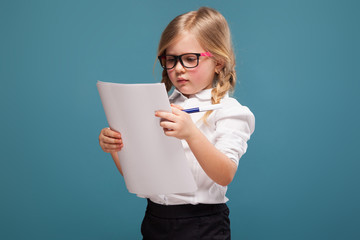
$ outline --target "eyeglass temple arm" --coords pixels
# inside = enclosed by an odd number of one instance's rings
[[[204,52],[206,53],[201,53],[200,56],[205,56],[209,57],[214,56],[209,52]]]
[[[206,53],[201,53],[200,56],[205,56],[210,57],[214,56],[209,52],[204,52]],[[162,59],[167,58],[164,56],[166,55],[164,55],[158,56]]]

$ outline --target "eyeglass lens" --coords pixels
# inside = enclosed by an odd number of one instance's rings
[[[184,67],[189,68],[193,68],[197,66],[198,64],[199,59],[198,55],[189,53],[190,54],[186,54],[178,56],[166,55],[164,59],[163,60],[162,65],[166,67],[168,69],[174,68],[176,65],[178,60],[180,60],[181,63]]]

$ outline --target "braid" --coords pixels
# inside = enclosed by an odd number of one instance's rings
[[[211,96],[211,100],[212,104],[216,104],[220,103],[221,99],[225,96],[228,91],[233,91],[236,83],[236,77],[235,66],[234,66],[230,69],[232,70],[227,70],[226,66],[220,71],[217,77],[217,80],[213,89],[212,88]],[[213,111],[209,111],[204,114],[203,119],[206,124],[206,120],[208,117]]]

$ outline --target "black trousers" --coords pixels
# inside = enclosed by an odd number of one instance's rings
[[[154,203],[148,200],[148,203],[145,215],[141,227],[141,232],[143,236],[143,240],[189,240],[216,239],[227,240],[231,239],[230,230],[229,210],[226,204],[203,204],[193,205],[189,204],[183,205],[162,205]]]

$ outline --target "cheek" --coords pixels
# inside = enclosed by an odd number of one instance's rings
[[[214,77],[214,72],[210,70],[212,69],[206,68],[200,68],[196,71],[192,72],[191,76],[194,81],[199,82],[206,84],[208,84],[212,82]]]
[[[173,82],[176,78],[176,76],[175,71],[167,71],[167,74],[171,82]]]

